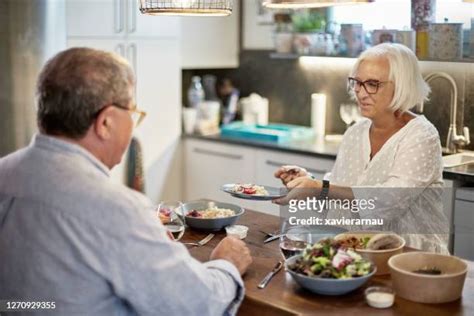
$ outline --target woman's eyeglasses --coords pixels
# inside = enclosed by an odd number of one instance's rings
[[[348,86],[349,88],[357,93],[360,92],[362,86],[368,94],[375,94],[377,93],[380,86],[386,83],[391,82],[389,81],[381,81],[370,79],[365,81],[361,81],[355,78],[349,76],[348,81]]]

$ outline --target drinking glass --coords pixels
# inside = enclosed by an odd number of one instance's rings
[[[182,211],[182,203],[179,201],[164,201],[159,204],[157,209],[158,215],[160,214],[167,219],[162,223],[171,234],[176,241],[180,240],[184,234],[185,229],[185,225],[183,216]]]
[[[311,243],[311,233],[307,227],[303,226],[296,226],[289,224],[288,220],[284,220],[281,225],[280,238],[280,242],[279,246],[280,250],[282,256],[285,260],[295,255],[302,253],[306,246]]]
[[[364,117],[361,114],[359,106],[356,104],[352,104],[352,112],[351,110],[352,121],[356,123],[362,119]]]
[[[352,116],[352,105],[348,103],[342,103],[339,110],[341,118],[346,124],[346,129],[349,128],[353,121]]]
[[[340,114],[341,118],[346,124],[346,129],[348,128],[354,123],[360,120],[362,117],[360,113],[359,106],[358,108],[357,104],[351,103],[342,103],[340,106]]]

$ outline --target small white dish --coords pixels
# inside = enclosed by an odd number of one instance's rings
[[[242,225],[233,225],[225,228],[226,230],[227,236],[234,236],[240,239],[243,239],[247,237],[248,229],[250,229],[246,226]]]
[[[372,307],[381,309],[383,308],[387,308],[391,307],[394,303],[395,296],[393,290],[387,287],[382,287],[375,286],[365,289],[365,297],[368,304]]]

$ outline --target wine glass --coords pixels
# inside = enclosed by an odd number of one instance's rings
[[[346,129],[350,127],[353,123],[359,121],[362,117],[360,113],[360,111],[357,105],[353,103],[342,103],[340,106],[340,114],[341,118],[346,124]]]
[[[185,225],[183,216],[182,211],[182,203],[179,201],[164,201],[159,204],[157,211],[158,215],[162,221],[163,225],[165,226],[168,231],[176,241],[180,240],[184,234],[185,229]]]
[[[341,118],[346,124],[346,129],[348,129],[353,121],[352,116],[352,104],[348,103],[342,103],[341,105],[340,103],[340,108],[339,110]]]
[[[356,123],[360,121],[363,117],[360,111],[360,109],[358,105],[356,104],[352,104],[352,109],[351,113],[352,117],[352,121]]]
[[[295,255],[302,253],[305,248],[311,243],[311,233],[307,227],[303,226],[299,226],[291,225],[288,220],[284,220],[281,225],[280,238],[280,242],[279,246],[280,250],[282,256],[285,260]]]

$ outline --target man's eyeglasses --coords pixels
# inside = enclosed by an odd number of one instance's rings
[[[362,86],[368,94],[375,94],[377,93],[380,86],[386,83],[391,82],[389,81],[381,81],[370,79],[365,81],[361,81],[355,78],[349,76],[348,81],[348,86],[349,88],[357,93],[360,92]]]
[[[112,103],[111,105],[121,109],[124,110],[131,112],[131,116],[135,127],[138,127],[146,116],[146,112],[137,109],[137,105],[135,104],[133,108],[128,108],[115,103]]]
[[[125,110],[131,112],[131,116],[134,124],[134,127],[138,127],[146,116],[146,112],[137,109],[137,104],[136,106],[135,104],[133,108],[128,108],[119,104],[115,103],[112,103],[102,108],[95,113],[93,117],[97,118],[100,113],[106,108],[109,106],[113,106],[122,110]]]

